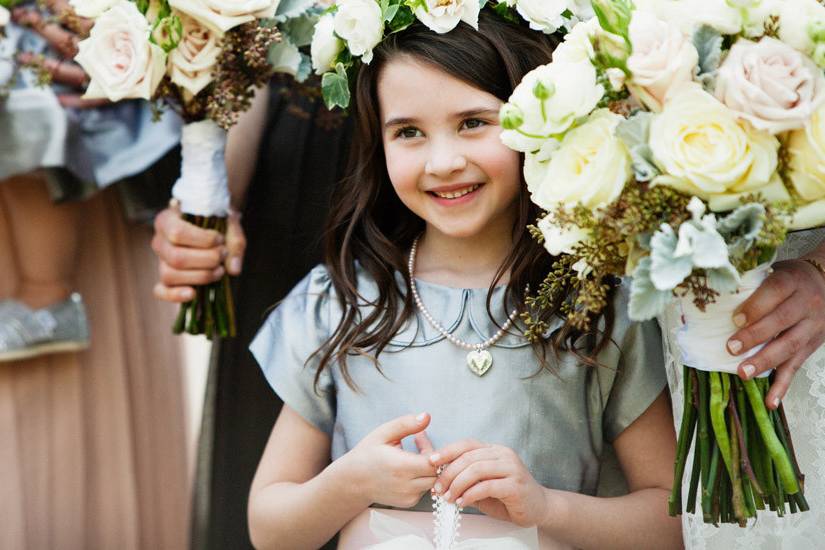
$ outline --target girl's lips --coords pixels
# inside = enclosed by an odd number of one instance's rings
[[[475,184],[470,186],[448,192],[440,192],[437,194],[433,191],[428,191],[427,194],[440,205],[447,206],[457,206],[471,201],[477,194],[483,188],[484,184]],[[452,199],[443,195],[453,195]],[[458,196],[454,196],[457,194],[461,194]]]

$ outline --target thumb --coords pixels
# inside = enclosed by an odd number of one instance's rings
[[[244,255],[247,243],[241,222],[241,216],[239,212],[231,210],[227,221],[226,246],[227,253],[226,264],[227,272],[231,275],[240,275],[242,268]]]
[[[391,444],[398,444],[404,438],[418,433],[426,429],[430,422],[430,415],[426,413],[422,413],[416,416],[414,415],[406,415],[392,420],[380,426],[366,437],[378,443]]]

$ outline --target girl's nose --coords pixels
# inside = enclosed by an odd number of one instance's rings
[[[434,147],[425,167],[426,174],[434,177],[445,178],[462,171],[467,167],[467,159],[461,152],[451,148],[450,147]]]

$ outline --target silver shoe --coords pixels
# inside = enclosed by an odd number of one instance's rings
[[[0,362],[16,361],[46,354],[80,351],[89,348],[89,327],[85,309],[81,296],[74,292],[67,300],[41,309],[34,310],[15,300],[0,300]]]

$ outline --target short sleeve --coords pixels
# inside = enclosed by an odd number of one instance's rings
[[[325,268],[319,266],[312,270],[289,294],[268,317],[250,346],[250,350],[259,364],[268,382],[281,400],[309,422],[327,434],[332,435],[335,417],[335,389],[329,369],[324,369],[316,387],[315,378],[318,361],[312,354],[321,347],[328,336],[331,283]]]
[[[619,343],[620,350],[616,372],[603,413],[604,433],[607,440],[612,442],[629,426],[646,411],[663,390],[667,384],[660,329],[655,321],[629,323]]]

